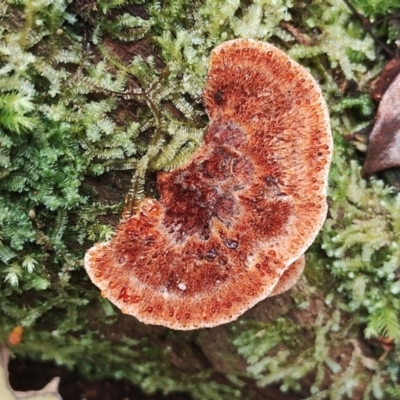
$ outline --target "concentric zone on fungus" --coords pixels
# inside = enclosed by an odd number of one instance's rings
[[[106,297],[125,313],[133,315],[143,322],[185,330],[214,326],[234,320],[262,299],[286,290],[297,280],[304,266],[304,252],[314,240],[324,221],[327,210],[326,196],[328,171],[331,160],[332,144],[327,108],[317,83],[305,69],[272,45],[254,40],[239,39],[223,43],[212,51],[209,73],[204,91],[204,100],[210,123],[204,142],[189,163],[169,173],[159,172],[157,178],[160,200],[145,199],[134,216],[121,221],[115,237],[109,242],[97,244],[86,253],[85,267],[90,277]]]

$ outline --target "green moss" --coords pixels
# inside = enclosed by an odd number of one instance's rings
[[[373,19],[377,17],[386,15],[394,13],[398,9],[399,5],[396,0],[375,0],[371,1],[363,0],[356,0],[353,2],[355,7],[367,17]]]

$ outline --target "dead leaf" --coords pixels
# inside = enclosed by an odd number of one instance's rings
[[[367,153],[362,172],[363,178],[387,169],[395,168],[400,166],[400,74],[398,74],[383,95],[381,99],[376,117],[374,126],[369,138],[369,143]]]
[[[11,387],[9,383],[8,364],[9,362],[9,352],[6,347],[1,345],[0,348],[0,399],[3,400],[62,400],[62,399],[58,392],[59,379],[61,379],[57,377],[53,378],[44,388],[38,391],[28,391],[26,392],[14,391]]]
[[[371,97],[377,102],[379,102],[384,94],[395,78],[400,72],[400,58],[393,58],[387,63],[377,78],[372,82],[370,86],[371,90]]]

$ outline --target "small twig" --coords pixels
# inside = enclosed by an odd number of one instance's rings
[[[282,28],[283,28],[290,32],[299,43],[303,45],[309,46],[315,44],[316,40],[313,38],[309,38],[308,36],[301,32],[301,30],[286,21],[282,21],[280,24]]]
[[[376,26],[384,22],[386,22],[395,19],[400,19],[400,12],[399,14],[389,15],[382,18],[378,19],[371,24],[371,25],[375,27]]]
[[[373,39],[386,53],[388,55],[392,58],[396,57],[395,56],[395,52],[388,46],[376,37],[376,36],[372,30],[373,25],[369,20],[368,18],[367,18],[356,10],[354,6],[351,4],[350,0],[343,0],[344,2],[351,11],[360,21],[363,28]]]

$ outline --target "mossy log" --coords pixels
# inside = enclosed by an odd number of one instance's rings
[[[168,2],[102,1],[0,1],[0,342],[6,344],[16,356],[53,361],[95,379],[107,377],[129,380],[148,392],[187,392],[195,399],[400,399],[398,342],[400,338],[399,262],[400,203],[398,195],[381,179],[363,180],[360,175],[363,158],[345,138],[373,121],[375,106],[369,95],[369,83],[381,68],[385,57],[344,2],[260,1],[172,1]],[[265,299],[234,322],[213,328],[184,332],[143,324],[116,309],[91,282],[82,266],[85,252],[96,242],[110,240],[121,217],[126,194],[133,207],[145,197],[158,197],[154,175],[161,170],[170,171],[186,162],[202,142],[208,121],[201,99],[211,50],[220,43],[240,36],[272,42],[309,69],[320,85],[330,110],[335,149],[328,194],[329,213],[322,231],[306,254],[306,272],[293,288],[278,296]],[[374,8],[359,0],[359,12],[378,20],[379,33],[391,45],[399,33],[395,15],[379,20],[383,2],[389,16],[397,5],[384,0]],[[18,342],[11,335],[18,326],[24,327]]]

